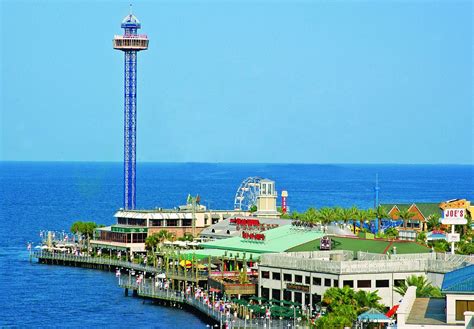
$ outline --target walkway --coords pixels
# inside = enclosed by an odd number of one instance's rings
[[[201,298],[196,299],[193,295],[185,295],[179,291],[175,291],[170,289],[156,289],[152,279],[145,279],[138,285],[134,277],[125,276],[119,278],[119,283],[120,287],[136,291],[138,296],[183,304],[188,306],[200,312],[220,324],[221,329],[226,323],[229,328],[283,328],[287,329],[294,328],[308,328],[297,320],[256,318],[250,319],[234,318],[232,315],[228,316],[225,312],[221,312],[213,307],[209,307]]]

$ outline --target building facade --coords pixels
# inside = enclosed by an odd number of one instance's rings
[[[316,252],[303,252],[272,254],[265,254],[261,256],[259,266],[259,285],[258,290],[259,296],[271,299],[291,301],[314,307],[321,301],[326,290],[332,287],[342,288],[348,286],[357,290],[376,291],[381,298],[382,303],[390,307],[398,303],[402,296],[394,292],[394,288],[401,284],[408,277],[412,275],[423,275],[436,286],[440,286],[445,273],[462,266],[474,263],[474,257],[462,256],[446,259],[438,254],[423,254],[387,255],[363,253],[359,252],[355,260],[351,251],[338,251],[326,252],[318,251]]]

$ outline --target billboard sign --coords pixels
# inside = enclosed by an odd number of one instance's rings
[[[451,209],[444,209],[443,213],[444,215],[442,219],[441,220],[442,224],[461,225],[463,225],[467,223],[467,219],[465,217],[466,210],[461,208],[455,208]]]

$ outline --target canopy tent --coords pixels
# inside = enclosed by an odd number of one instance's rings
[[[391,319],[381,312],[373,308],[372,308],[358,316],[358,321],[365,322],[384,323],[388,323],[392,322],[392,319]]]

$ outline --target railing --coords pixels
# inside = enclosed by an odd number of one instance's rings
[[[163,271],[159,268],[151,266],[134,263],[126,261],[117,260],[109,258],[88,256],[82,256],[70,254],[62,253],[54,253],[42,251],[38,252],[34,252],[32,256],[39,259],[43,259],[72,262],[90,264],[107,265],[116,267],[120,267],[132,269],[138,271],[153,273],[162,273]]]
[[[126,34],[128,35],[114,35],[114,39],[147,39],[147,35],[143,34],[139,34],[135,35],[131,34]]]
[[[316,259],[311,259],[306,252],[301,255],[297,255],[297,253],[291,253],[287,255],[283,254],[265,254],[261,256],[260,266],[267,266],[279,268],[296,269],[313,272],[317,272],[339,274],[364,273],[410,272],[428,272],[445,273],[474,262],[474,257],[470,256],[435,254],[423,254],[391,255],[389,260],[386,256],[377,260],[378,256],[371,257],[370,254],[362,254],[366,260],[342,261],[332,261]]]
[[[296,324],[300,328],[306,328],[299,319],[272,319],[262,318],[244,319],[222,312],[214,307],[210,306],[201,298],[196,298],[192,295],[186,295],[180,291],[169,289],[158,288],[155,284],[156,280],[152,278],[145,278],[138,284],[135,277],[131,276],[121,276],[119,279],[119,287],[126,288],[137,291],[138,296],[186,304],[192,307],[216,321],[222,324],[227,323],[229,328],[280,328],[295,328]]]

